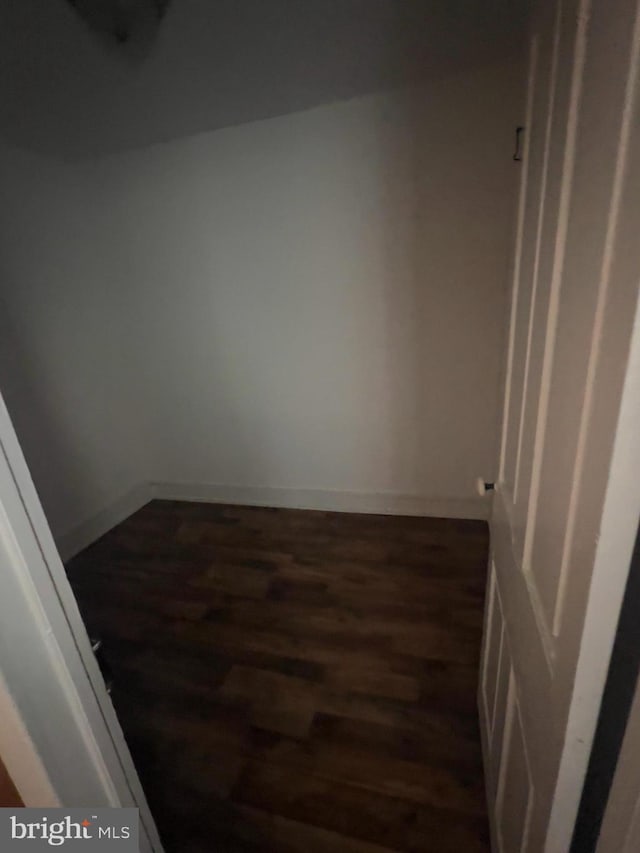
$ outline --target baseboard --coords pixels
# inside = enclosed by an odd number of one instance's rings
[[[489,501],[479,497],[455,499],[435,499],[423,496],[392,493],[366,493],[309,489],[201,484],[158,482],[151,484],[155,498],[166,499],[247,505],[377,514],[403,515],[485,520],[488,515]]]
[[[154,491],[151,483],[143,483],[134,487],[125,494],[96,514],[77,525],[63,535],[56,537],[56,544],[63,562],[67,561],[147,503],[154,497]]]
[[[152,499],[177,500],[231,504],[363,513],[486,520],[489,506],[488,500],[477,497],[457,499],[435,499],[422,496],[391,493],[366,493],[326,490],[161,482],[149,482],[138,485],[95,515],[79,524],[63,535],[56,537],[56,543],[63,562],[70,559]]]

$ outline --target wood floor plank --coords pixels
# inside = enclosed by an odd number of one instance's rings
[[[295,677],[249,667],[233,666],[220,687],[219,694],[231,698],[240,698],[249,703],[251,708],[251,718],[254,725],[267,729],[301,738],[307,735],[314,715],[319,687],[316,683]]]
[[[154,500],[69,562],[67,570],[91,636],[100,636],[114,677],[113,701],[168,853],[339,853],[398,853],[402,851],[489,853],[476,698],[488,545],[487,525],[481,522],[346,514]]]
[[[395,850],[418,851],[437,849],[439,853],[459,853],[463,850],[472,853],[487,853],[486,820],[459,813],[454,810],[435,809],[403,799],[380,794],[352,785],[342,784],[316,775],[301,773],[295,769],[261,762],[252,762],[245,768],[232,794],[235,801],[272,813],[384,846]]]
[[[326,682],[333,690],[362,694],[373,697],[386,698],[403,702],[417,702],[420,697],[421,689],[420,681],[416,678],[391,671],[384,666],[383,662],[378,666],[370,668],[363,668],[358,661],[355,665],[348,661],[338,664],[330,670]]]
[[[265,850],[271,850],[281,853],[392,853],[389,848],[384,848],[379,845],[353,838],[308,824],[303,823],[249,807],[243,807],[238,811],[244,818],[248,828],[247,837],[254,841],[259,840]]]
[[[270,764],[296,768],[298,772],[311,774],[340,783],[353,785],[379,793],[443,809],[450,809],[482,817],[485,813],[482,779],[477,762],[466,766],[451,760],[441,752],[431,755],[411,748],[411,738],[398,735],[395,748],[382,748],[375,738],[361,735],[361,722],[356,723],[356,737],[346,728],[328,726],[318,720],[325,715],[317,715],[314,719],[308,740],[301,741],[262,730],[254,730],[247,757]]]

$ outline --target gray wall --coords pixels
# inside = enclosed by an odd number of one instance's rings
[[[0,182],[3,188],[0,212],[0,385],[53,531],[59,535],[108,506],[149,476],[151,458],[147,411],[135,347],[137,321],[132,310],[131,278],[118,247],[112,210],[108,210],[92,169],[63,167],[58,163],[2,148],[0,160]]]
[[[498,402],[515,167],[510,159],[514,125],[518,123],[518,66],[508,54],[453,71],[446,65],[413,85],[127,151],[62,160],[5,146],[2,159],[3,198],[0,204],[0,297],[4,304],[0,382],[55,535],[60,539],[98,515],[103,527],[142,498],[142,483],[169,483],[178,494],[348,508],[408,509],[441,514],[483,515],[483,507],[473,496],[473,477],[493,472],[498,430]]]
[[[473,69],[517,53],[526,0],[172,0],[160,27],[150,41],[117,47],[95,38],[65,0],[0,0],[0,136],[18,146],[71,159],[138,147],[240,123],[302,110],[325,103]]]

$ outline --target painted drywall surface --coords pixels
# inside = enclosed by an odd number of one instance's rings
[[[139,146],[299,110],[477,66],[512,50],[522,27],[525,0],[333,0],[174,0],[152,41],[141,50],[134,43],[110,47],[93,36],[67,0],[0,0],[0,134],[16,145],[70,159]]]
[[[80,164],[65,165],[12,152],[4,161],[7,192],[2,205],[2,288],[16,358],[2,387],[56,537],[107,508],[143,481],[412,495],[442,501],[472,498],[475,475],[493,473],[514,165],[510,160],[516,102],[513,67],[500,66],[433,81],[427,86],[361,98]]]
[[[129,304],[130,279],[120,262],[111,214],[86,169],[66,167],[51,161],[3,148],[0,167],[3,192],[0,208],[0,384],[53,531],[58,536],[104,509],[148,476],[151,440],[145,426],[147,413],[139,386],[139,374],[130,350],[135,330]]]
[[[209,134],[102,161],[98,169],[104,186],[112,189],[140,317],[137,342],[150,404],[164,436],[163,453],[156,466],[162,481],[418,494],[447,499],[471,495],[475,475],[493,470],[513,173],[511,154],[513,119],[512,69],[501,67],[450,78],[415,90],[360,99]]]

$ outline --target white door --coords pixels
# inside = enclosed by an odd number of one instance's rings
[[[139,853],[162,853],[162,845],[97,663],[3,400],[0,394],[0,744],[7,768],[26,806],[38,807],[75,806],[135,807],[139,808]]]
[[[640,280],[640,138],[637,109],[639,29],[637,0],[536,0],[530,30],[523,162],[513,274],[500,463],[491,521],[492,542],[479,699],[493,845],[502,852],[564,853],[568,851],[640,509],[640,493],[630,469],[640,436],[639,413],[631,414],[640,390],[627,370]]]

